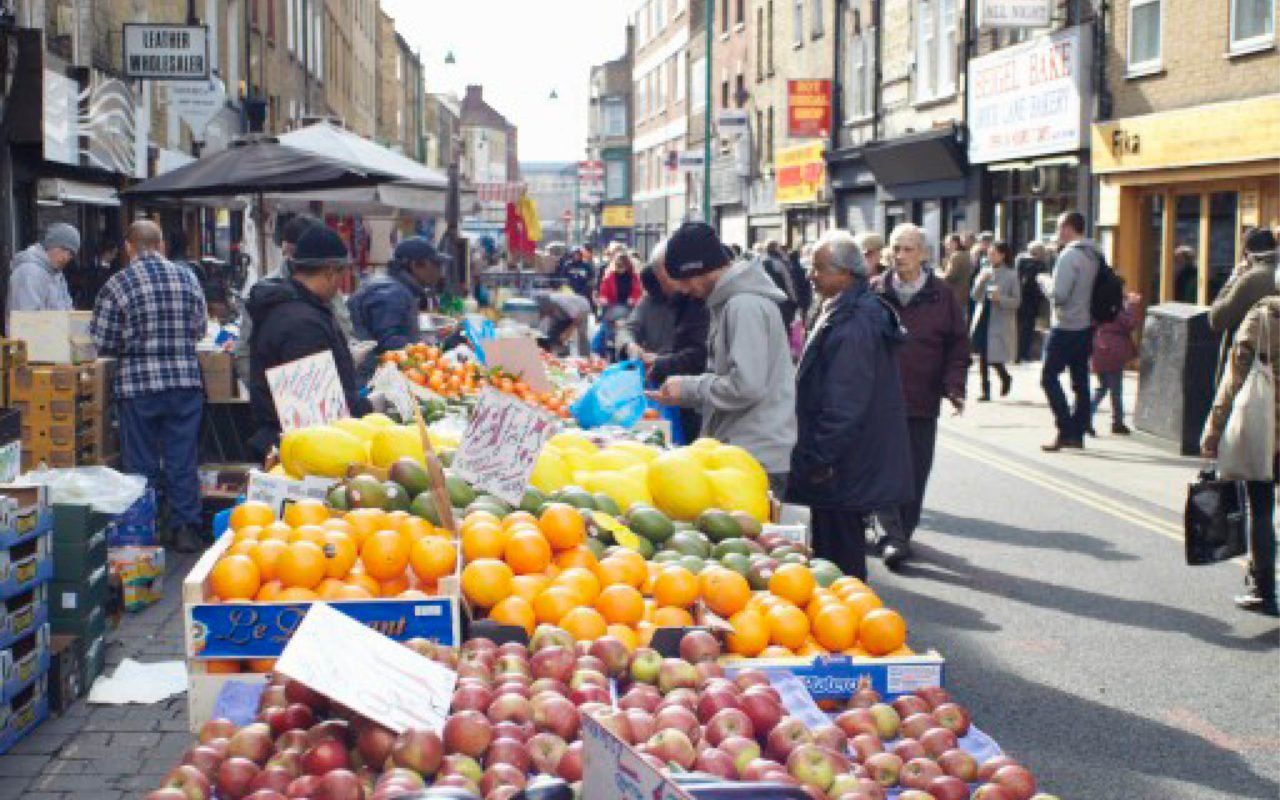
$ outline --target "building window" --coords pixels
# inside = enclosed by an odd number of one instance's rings
[[[813,0],[812,4],[811,35],[815,38],[821,37],[824,33],[824,10],[822,0]]]
[[[665,113],[666,109],[666,89],[665,85],[666,67],[664,63],[654,70],[655,86],[655,113]]]
[[[762,82],[764,77],[764,12],[763,8],[757,8],[756,31],[756,56],[755,60],[756,68],[756,78],[757,82]]]
[[[745,76],[740,72],[736,75],[735,82],[735,92],[733,100],[734,108],[742,108],[745,103],[747,92],[745,82]]]
[[[627,198],[627,161],[618,159],[613,159],[605,161],[605,200],[621,200]]]
[[[604,99],[601,104],[601,134],[605,137],[622,137],[626,135],[626,113],[624,101],[619,97],[609,97]]]
[[[730,0],[721,0],[720,4],[720,29],[722,33],[727,33],[730,22]]]
[[[766,163],[772,164],[774,159],[774,145],[775,141],[774,137],[775,129],[774,109],[771,105],[767,110],[767,120],[765,134],[765,151],[764,158]]]
[[[916,5],[917,17],[915,96],[917,101],[925,101],[948,95],[955,91],[956,73],[956,50],[957,40],[955,0],[918,0]]]
[[[270,42],[274,42],[276,35],[276,10],[274,0],[266,0],[265,5],[265,11],[267,18],[266,23],[267,33],[267,37]]]
[[[763,111],[757,109],[755,113],[755,133],[751,136],[751,140],[755,158],[755,163],[759,165],[763,165],[763,142],[764,120]]]
[[[846,80],[845,114],[847,122],[863,119],[871,115],[875,86],[875,43],[876,29],[868,28],[851,40],[849,47],[849,73]]]
[[[647,189],[648,173],[647,165],[648,153],[642,153],[635,156],[635,166],[637,187],[642,191]]]
[[[287,47],[290,53],[296,53],[297,49],[295,7],[298,0],[286,0],[286,39]]]
[[[767,73],[770,77],[775,73],[774,50],[774,0],[768,0],[767,5],[767,28],[766,35],[767,57]]]
[[[656,0],[652,5],[654,18],[653,21],[653,32],[655,36],[659,35],[662,31],[665,25],[664,14],[665,7],[667,0]]]
[[[1131,0],[1129,14],[1128,69],[1129,73],[1141,73],[1160,69],[1161,62],[1162,0]]]
[[[707,88],[705,70],[705,58],[701,58],[691,64],[690,71],[691,94],[690,99],[691,110],[699,110],[705,108],[706,102]]]
[[[805,0],[793,0],[793,42],[794,46],[799,47],[803,45],[804,41],[804,10]]]
[[[1268,46],[1274,43],[1275,0],[1231,0],[1230,47],[1232,52],[1244,52]]]
[[[746,13],[746,5],[745,0],[736,0],[736,5],[735,22],[739,25],[745,25]]]
[[[685,101],[687,76],[687,65],[688,63],[687,52],[681,50],[675,57],[673,61],[674,68],[673,87],[674,101],[678,103]]]

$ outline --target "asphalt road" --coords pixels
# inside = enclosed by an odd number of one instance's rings
[[[1123,493],[1123,487],[1099,485],[1031,462],[1013,451],[993,448],[963,433],[943,431],[914,563],[897,576],[873,563],[871,577],[887,601],[906,613],[912,645],[936,647],[947,659],[945,684],[973,711],[976,723],[1037,773],[1042,788],[1068,800],[1280,798],[1280,634],[1275,620],[1238,611],[1230,599],[1241,590],[1243,570],[1237,563],[1195,568],[1185,566],[1172,514]]]

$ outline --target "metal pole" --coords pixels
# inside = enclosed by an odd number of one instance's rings
[[[713,75],[712,62],[714,14],[714,0],[705,0],[705,80],[704,103],[704,133],[703,194],[702,201],[704,222],[710,224],[712,219],[710,199],[711,181],[711,166],[712,92],[711,88]]]

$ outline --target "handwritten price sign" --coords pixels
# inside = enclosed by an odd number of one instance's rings
[[[638,753],[612,732],[588,715],[583,715],[581,728],[584,748],[583,800],[691,800],[690,795],[640,757]]]
[[[266,375],[283,432],[317,425],[322,425],[350,416],[343,388],[331,351],[325,351],[267,370]]]
[[[553,435],[558,425],[555,418],[508,395],[492,389],[484,389],[455,458],[454,467],[462,477],[475,487],[514,505],[520,503],[539,454],[548,438]]]

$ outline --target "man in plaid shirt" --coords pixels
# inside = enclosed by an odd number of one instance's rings
[[[96,302],[90,332],[100,353],[119,358],[116,394],[119,401],[123,467],[126,472],[144,475],[151,486],[159,486],[163,460],[164,494],[168,502],[171,534],[179,552],[195,552],[201,548],[201,504],[197,471],[198,441],[205,393],[195,347],[205,335],[207,314],[202,288],[191,270],[167,261],[162,254],[163,236],[160,227],[151,221],[139,221],[130,226],[125,246],[130,265],[103,285]]]

